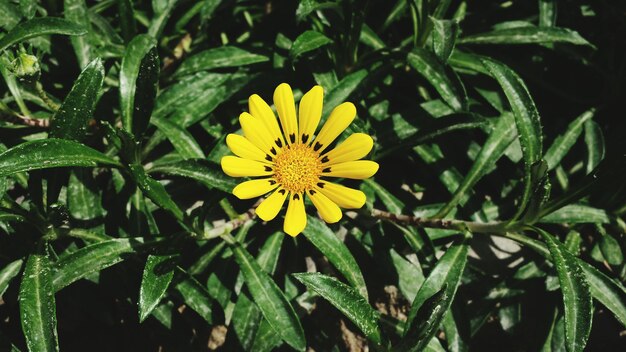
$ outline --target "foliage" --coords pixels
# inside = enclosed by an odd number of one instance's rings
[[[0,0],[0,350],[22,351],[88,350],[300,350],[335,351],[359,349],[417,351],[515,350],[548,351],[618,350],[625,343],[619,332],[626,327],[626,269],[623,252],[626,247],[626,149],[623,110],[626,76],[626,4],[614,1],[457,1],[398,0],[393,2],[346,0],[254,1]],[[247,110],[246,98],[255,93],[269,101],[274,88],[283,81],[293,86],[296,99],[317,83],[325,88],[322,122],[334,107],[348,100],[356,105],[358,116],[347,131],[371,134],[376,142],[370,158],[381,164],[376,176],[356,186],[368,195],[365,207],[347,213],[338,224],[326,224],[311,210],[305,231],[298,238],[285,237],[280,220],[264,223],[255,217],[253,201],[239,200],[230,193],[237,182],[219,169],[220,158],[229,153],[224,136],[239,132],[238,114]]]

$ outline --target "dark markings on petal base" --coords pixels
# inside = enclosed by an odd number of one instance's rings
[[[314,190],[309,190],[310,195],[312,195],[316,194],[316,191]]]
[[[265,159],[271,162],[273,161],[273,158],[268,154],[266,154]]]
[[[317,183],[317,186],[321,188],[325,188],[324,187],[325,184],[321,182]]]
[[[322,170],[323,173],[327,173],[331,172],[331,167],[329,167]]]
[[[290,134],[289,136],[291,143],[295,143],[296,139],[296,138],[295,134]]]
[[[272,168],[268,166],[264,166],[265,171],[271,172],[272,170]]]
[[[314,147],[314,151],[318,151],[322,146],[322,144],[318,142],[316,142]]]
[[[277,138],[275,141],[276,144],[279,148],[282,147],[282,143],[280,139],[281,138]]]
[[[280,194],[284,195],[286,191],[283,189],[282,189],[278,191]]]
[[[277,183],[275,180],[269,180],[267,181],[271,184],[269,185],[273,185]]]
[[[273,146],[270,150],[271,153],[275,155],[277,154],[277,153],[274,147]]]
[[[322,164],[323,163],[329,162],[329,160],[328,156],[324,156],[321,160]]]
[[[307,134],[303,134],[302,137],[302,142],[305,143],[308,141],[309,137],[309,135]]]
[[[295,194],[293,197],[294,200],[299,200],[300,198],[299,194]]]

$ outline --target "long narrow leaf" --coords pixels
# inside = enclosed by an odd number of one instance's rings
[[[535,181],[532,176],[532,167],[542,159],[542,128],[538,111],[530,94],[524,83],[518,75],[512,70],[503,64],[489,59],[481,59],[484,66],[498,82],[506,95],[513,112],[517,129],[522,147],[525,169],[524,189],[518,210],[514,218],[517,218],[524,210],[533,190]]]
[[[95,167],[100,164],[105,165],[116,166],[120,165],[117,161],[95,150],[76,142],[58,139],[46,139],[27,142],[18,145],[0,154],[0,177],[11,175],[19,172],[57,167],[77,166],[82,167]]]
[[[20,314],[22,327],[29,351],[59,351],[58,340],[56,326],[56,309],[53,284],[50,269],[50,262],[46,254],[31,254],[26,263],[21,285],[19,298]]]
[[[298,280],[310,289],[319,294],[345,315],[349,319],[373,342],[377,344],[381,344],[381,335],[378,323],[378,316],[376,312],[362,296],[354,289],[342,283],[337,279],[318,273],[298,273],[292,275]]]
[[[85,28],[64,19],[52,17],[43,17],[41,18],[34,18],[28,21],[22,23],[16,26],[8,33],[0,39],[0,52],[12,45],[38,36],[51,34],[74,35],[82,35],[86,33]]]
[[[327,257],[330,262],[365,299],[369,298],[364,279],[358,264],[348,249],[338,237],[320,220],[309,216],[307,229],[303,232],[306,238]]]
[[[297,350],[304,351],[306,347],[306,343],[303,330],[299,320],[292,306],[287,300],[282,292],[270,277],[261,268],[251,255],[240,245],[235,244],[231,247],[249,290],[256,304],[257,304],[265,318],[284,341]]]
[[[545,231],[538,228],[533,229],[538,232],[546,243],[557,271],[563,298],[565,317],[565,325],[566,345],[568,352],[574,352],[583,351],[590,333],[593,309],[591,293],[583,271],[579,263],[573,255],[566,250],[562,244],[551,235]]]

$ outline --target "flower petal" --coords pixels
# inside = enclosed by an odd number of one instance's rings
[[[360,160],[356,161],[351,161],[337,164],[327,167],[322,170],[322,176],[338,177],[354,179],[365,179],[374,175],[378,170],[379,166],[376,162],[368,160]]]
[[[331,165],[348,161],[352,161],[361,159],[369,153],[373,146],[373,140],[369,135],[362,133],[354,133],[347,138],[335,148],[324,155],[321,160],[326,165]]]
[[[314,190],[309,190],[309,195],[312,202],[325,222],[330,223],[336,223],[342,218],[342,214],[341,210],[337,204],[336,204],[323,194]]]
[[[272,136],[273,140],[277,147],[282,147],[285,143],[278,121],[274,113],[269,105],[258,95],[254,94],[255,95],[250,96],[248,101],[250,114],[257,118],[262,120],[267,129]]]
[[[291,194],[291,195],[285,218],[284,224],[283,228],[286,233],[293,237],[294,237],[303,231],[306,226],[307,221],[303,198],[303,194]]]
[[[258,197],[263,195],[269,192],[278,187],[278,185],[276,181],[272,179],[268,178],[258,179],[246,181],[239,184],[233,189],[232,193],[240,199],[249,199]]]
[[[273,99],[279,116],[283,131],[287,140],[287,143],[291,144],[295,143],[298,135],[298,127],[296,117],[295,103],[291,88],[287,83],[282,83],[275,90]]]
[[[257,161],[241,158],[234,156],[226,156],[221,159],[221,165],[224,172],[231,177],[242,177],[265,176],[273,174],[273,169],[267,164]]]
[[[354,209],[361,208],[365,204],[366,198],[365,194],[361,191],[346,187],[338,184],[327,182],[320,182],[316,188],[316,190],[322,193],[339,206],[348,209]]]
[[[275,218],[281,209],[287,196],[287,191],[281,188],[273,192],[269,197],[268,197],[257,207],[255,211],[259,218],[265,221],[269,221]]]
[[[277,154],[277,150],[274,145],[271,135],[261,120],[252,116],[249,113],[245,112],[240,115],[239,120],[243,131],[246,138],[265,153],[269,154],[273,157]]]
[[[313,144],[315,151],[322,151],[330,145],[350,124],[354,119],[356,115],[356,108],[352,103],[346,102],[336,107],[331,113],[328,119],[317,136]]]
[[[228,134],[226,138],[226,143],[230,150],[236,155],[242,158],[247,159],[258,160],[263,161],[268,160],[265,153],[251,142],[245,137],[240,135],[234,134]]]
[[[314,86],[311,90],[304,95],[301,100],[299,106],[299,129],[301,142],[305,144],[310,143],[321,118],[323,102],[323,96],[324,92],[322,86]]]

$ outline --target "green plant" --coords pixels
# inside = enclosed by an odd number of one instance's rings
[[[626,226],[626,148],[622,115],[626,69],[626,5],[608,1],[483,2],[410,0],[391,1],[174,1],[0,0],[0,326],[0,350],[213,350],[353,350],[400,351],[531,350],[615,350],[625,344],[618,334],[626,325],[626,269],[623,256]],[[282,81],[292,85],[296,102],[314,85],[325,87],[322,121],[342,102],[354,102],[358,116],[342,136],[370,134],[375,141],[369,158],[381,165],[375,176],[361,183],[343,182],[367,195],[364,207],[346,212],[336,224],[325,224],[307,202],[306,228],[295,238],[284,235],[281,221],[263,222],[256,217],[254,200],[240,200],[231,194],[238,181],[226,175],[218,163],[229,153],[225,137],[230,133],[241,134],[238,118],[253,93],[268,99]]]

